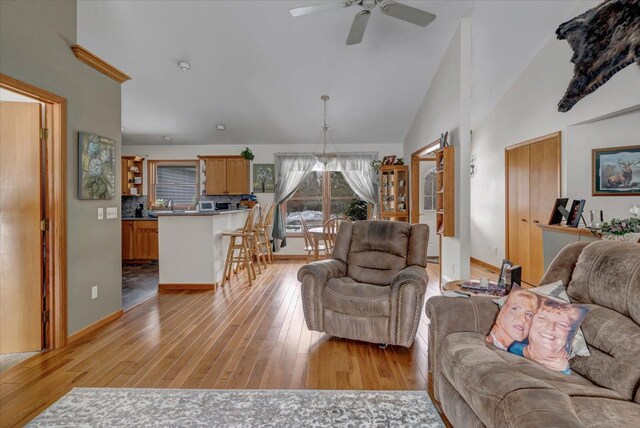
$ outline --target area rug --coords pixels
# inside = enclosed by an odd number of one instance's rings
[[[304,390],[208,390],[89,388],[74,388],[35,419],[27,426],[36,427],[122,427],[145,426],[180,427],[203,426],[265,427],[389,427],[445,427],[426,391],[356,391]]]

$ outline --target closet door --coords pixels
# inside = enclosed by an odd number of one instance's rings
[[[549,138],[530,145],[529,187],[530,239],[530,268],[527,282],[534,285],[538,285],[544,274],[544,265],[542,231],[537,225],[542,224],[547,224],[556,199],[560,196],[560,135],[557,134]]]
[[[530,178],[529,174],[530,154],[529,145],[517,148],[511,149],[506,152],[508,173],[507,182],[508,247],[507,258],[514,263],[522,266],[522,280],[530,284],[531,279],[530,257],[530,231],[529,200]]]

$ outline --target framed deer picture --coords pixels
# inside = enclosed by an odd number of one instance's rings
[[[596,149],[592,150],[592,196],[640,196],[640,145],[610,148]]]

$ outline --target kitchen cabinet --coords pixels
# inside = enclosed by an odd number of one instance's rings
[[[250,161],[240,156],[199,156],[199,159],[203,160],[205,164],[205,195],[240,195],[250,193],[249,176],[249,167]]]
[[[159,257],[158,244],[158,221],[146,220],[126,221],[122,221],[122,260],[157,260]]]
[[[142,195],[143,191],[143,162],[144,158],[137,156],[121,156],[121,177],[122,195]]]

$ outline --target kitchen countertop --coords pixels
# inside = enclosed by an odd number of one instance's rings
[[[172,212],[160,212],[155,215],[160,216],[166,217],[169,216],[211,216],[227,214],[242,212],[248,212],[248,209],[237,209],[233,210],[231,209],[229,210],[220,210],[208,212],[187,212],[183,211],[183,212],[178,211]]]

